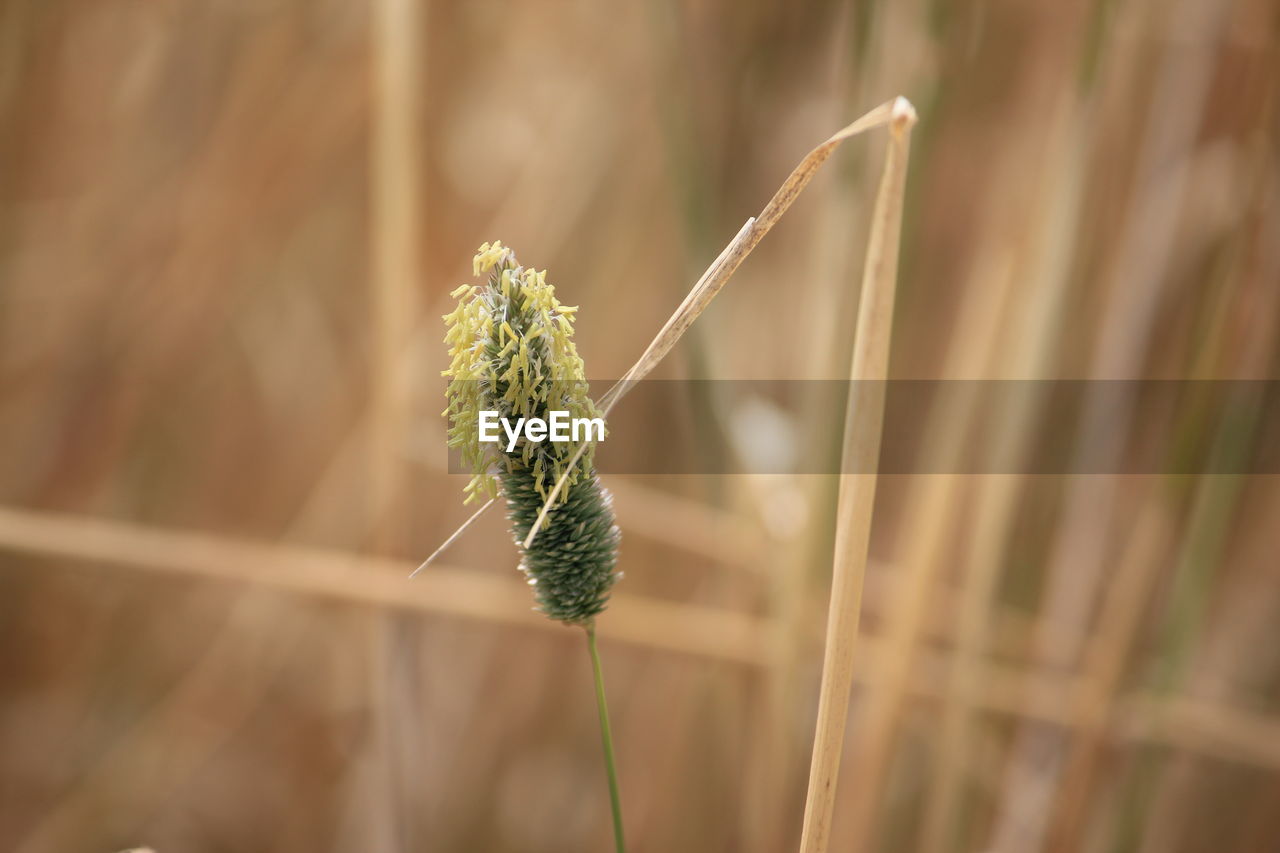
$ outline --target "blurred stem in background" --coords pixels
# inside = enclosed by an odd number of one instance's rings
[[[964,350],[996,353],[974,378],[1267,379],[1276,375],[1280,192],[1276,168],[1277,4],[1272,0],[893,3],[429,4],[416,2],[94,3],[87,0],[16,0],[0,6],[0,400],[0,635],[0,836],[25,853],[136,847],[198,851],[609,850],[590,698],[563,713],[564,691],[590,688],[563,665],[581,639],[531,612],[498,518],[480,520],[450,561],[406,585],[400,554],[426,552],[460,519],[435,411],[436,316],[463,275],[459,247],[506,234],[558,268],[586,314],[609,318],[582,341],[590,362],[615,370],[670,309],[682,268],[712,251],[804,141],[852,106],[901,90],[918,106],[892,357],[897,379],[949,377]],[[967,478],[931,513],[907,479],[881,478],[833,851],[855,849],[852,799],[875,795],[868,848],[961,851],[1256,853],[1280,838],[1280,584],[1275,557],[1280,478],[1117,477],[1097,525],[1070,478]],[[616,483],[632,578],[602,621],[631,846],[659,850],[794,851],[813,719],[833,481],[713,477]],[[688,374],[844,378],[876,147],[858,145],[838,165],[847,186],[824,179],[669,368]],[[1028,401],[972,446],[1016,457],[1049,420]],[[1202,448],[1224,427],[1211,395],[1175,415]],[[1010,291],[999,321],[984,335],[974,323],[999,287]],[[413,254],[420,274],[394,279],[373,265]],[[871,766],[860,738],[876,730],[893,736]],[[1117,455],[1154,451],[1134,429]],[[933,410],[926,436],[961,427]],[[382,17],[395,9],[421,15],[417,29]],[[403,147],[409,110],[422,118],[415,144]],[[409,289],[432,310],[395,311]],[[431,216],[406,230],[405,200]],[[1269,425],[1238,441],[1275,446]],[[716,450],[726,410],[701,438]],[[639,412],[656,436],[670,415]],[[1064,635],[1062,656],[1034,638]],[[422,451],[404,471],[405,441]]]
[[[405,454],[411,429],[407,352],[419,311],[417,292],[423,277],[420,257],[424,210],[421,178],[424,152],[421,116],[426,79],[425,42],[421,31],[429,0],[377,0],[371,6],[371,137],[369,146],[371,335],[370,377],[369,512],[373,551],[382,556],[398,556],[407,544],[409,503],[405,500],[407,477]],[[409,803],[421,801],[424,789],[413,757],[422,753],[423,745],[414,701],[422,627],[400,614],[374,613],[364,614],[371,723],[362,798],[354,819],[365,823],[370,853],[393,853],[415,846]]]

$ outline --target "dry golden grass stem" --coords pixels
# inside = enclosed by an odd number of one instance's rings
[[[1171,539],[1171,522],[1153,497],[1137,524],[1105,598],[1082,665],[1090,689],[1078,696],[1073,732],[1052,817],[1048,848],[1053,853],[1079,849],[1081,833],[1103,757],[1107,730],[1111,728],[1125,669],[1138,642],[1147,602],[1160,579],[1163,550]],[[1273,284],[1280,276],[1280,252],[1264,238],[1267,210],[1276,210],[1280,187],[1261,179],[1254,183],[1246,209],[1255,229],[1241,229],[1235,255],[1244,266],[1239,291],[1225,287],[1219,299],[1249,305],[1247,314],[1218,309],[1208,312],[1215,317],[1198,367],[1201,375],[1266,376],[1273,354],[1280,296]],[[1192,677],[1181,689],[1193,694],[1206,693],[1205,682],[1231,682],[1233,665],[1249,657],[1241,651],[1257,641],[1274,610],[1268,596],[1253,584],[1236,581],[1227,585],[1220,612],[1232,614],[1199,647]],[[1182,836],[1190,810],[1185,802],[1191,757],[1183,752],[1165,772],[1155,795],[1145,849],[1168,849]],[[1181,560],[1198,551],[1196,531],[1217,526],[1205,518],[1216,512],[1230,513],[1232,478],[1206,477],[1199,484],[1191,513],[1182,530]],[[1270,152],[1254,161],[1260,179],[1264,173]],[[1249,321],[1238,326],[1229,320],[1234,316],[1249,316]],[[1259,124],[1264,127],[1271,116],[1262,116]],[[1277,517],[1264,511],[1260,517]],[[1280,221],[1272,214],[1272,226]]]
[[[1089,645],[1083,669],[1093,675],[1082,686],[1074,707],[1077,720],[1073,739],[1063,773],[1062,788],[1051,828],[1051,847],[1063,851],[1079,849],[1079,840],[1091,787],[1088,783],[1100,760],[1105,736],[1124,672],[1145,611],[1144,604],[1151,592],[1161,566],[1159,556],[1168,535],[1166,520],[1159,509],[1150,506],[1138,520],[1102,605],[1098,625]]]
[[[873,215],[863,275],[857,328],[853,349],[836,520],[836,536],[826,642],[817,721],[800,848],[801,853],[823,853],[827,848],[834,810],[834,801],[847,717],[875,492],[891,332],[903,205],[911,129],[916,119],[915,110],[901,97],[890,105],[889,127],[891,134]]]
[[[783,215],[821,166],[842,142],[865,131],[890,124],[911,108],[906,99],[898,98],[880,105],[836,133],[809,153],[792,172],[758,216],[748,219],[740,231],[704,273],[637,361],[599,401],[600,408],[606,416],[623,396],[658,365],[724,286],[743,261]],[[523,544],[528,549],[545,522],[547,514],[566,482],[562,476],[553,489]],[[586,449],[585,444],[566,468],[570,472]],[[469,520],[467,525],[487,509],[487,504]],[[431,564],[432,556],[417,571]]]
[[[337,550],[247,541],[183,531],[164,530],[112,520],[0,507],[0,549],[57,560],[69,560],[191,578],[204,578],[343,602],[553,631],[559,627],[528,608],[527,587],[518,580],[442,565],[406,591],[402,561]],[[767,638],[774,633],[766,620],[713,607],[666,602],[642,596],[621,594],[612,599],[611,619],[601,621],[601,636],[643,648],[685,654],[754,667],[767,665],[774,657]],[[1020,675],[1011,670],[993,677],[1006,689],[992,693],[992,709],[1014,714],[1029,713],[1018,705]]]
[[[530,608],[527,585],[517,578],[440,565],[412,585],[404,585],[405,564],[400,560],[339,550],[256,542],[190,532],[165,530],[113,520],[0,507],[0,550],[176,576],[251,584],[255,589],[275,590],[349,603],[551,631],[562,628]],[[611,600],[610,619],[601,621],[600,636],[642,647],[755,666],[767,656],[767,628],[759,618],[716,607],[663,601],[642,596],[617,595]]]
[[[1020,498],[1026,486],[1025,478],[1015,475],[983,477],[973,497],[965,544],[960,558],[963,570],[958,597],[955,664],[948,679],[948,698],[942,718],[930,795],[925,814],[922,852],[940,853],[952,847],[964,787],[971,769],[976,730],[974,715],[983,688],[981,660],[997,622],[996,592]],[[1014,280],[1021,284],[1006,327],[1009,332],[987,374],[1006,375],[1011,364],[1018,377],[1034,379],[1051,373],[1058,337],[1056,327],[1070,286],[1070,260],[1076,248],[1086,152],[1085,122],[1073,95],[1059,104],[1048,137],[1053,140],[1042,170],[1049,184],[1043,195],[1059,200],[1022,230],[1009,227],[1011,233],[1027,235],[1020,241],[1030,249],[1011,269]],[[1043,404],[1033,392],[1006,403],[994,422],[999,425],[985,438],[996,471],[1018,471],[1028,451]],[[1022,168],[1008,173],[1011,185],[1026,179]],[[1020,648],[1034,648],[1034,637],[1026,637]]]
[[[415,0],[374,0],[371,12],[371,48],[373,56],[370,169],[372,319],[370,485],[373,510],[371,547],[379,554],[395,554],[404,547],[408,522],[403,458],[410,430],[409,365],[399,356],[412,341],[420,270],[420,242],[423,231],[421,106],[424,77],[420,6]],[[395,684],[404,680],[411,665],[403,634],[397,631],[387,612],[358,615],[355,631],[363,637],[363,651],[351,644],[368,674],[368,690],[373,711],[369,743],[356,764],[360,805],[351,811],[360,825],[361,843],[373,849],[393,848],[406,804],[421,798],[416,775],[397,772],[402,755],[413,753],[417,727],[396,700]]]
[[[953,635],[963,623],[955,609],[957,586],[941,582],[946,569],[954,563],[954,532],[974,491],[974,479],[955,474],[934,473],[910,478],[901,516],[911,523],[899,526],[892,544],[894,585],[879,607],[882,630],[888,649],[875,679],[878,688],[866,697],[859,719],[850,771],[858,787],[844,812],[850,848],[863,849],[873,834],[885,774],[893,754],[919,646],[938,623],[938,592],[947,587],[945,611]],[[998,357],[1002,312],[1015,278],[1007,242],[989,241],[987,251],[975,261],[960,313],[945,356],[947,378],[962,381],[988,375]],[[965,445],[982,413],[975,395],[951,397],[929,422],[922,454],[930,470],[943,471],[966,452]]]
[[[417,117],[421,86],[416,6],[411,0],[381,0],[375,4],[374,48],[377,61],[371,160],[373,235],[371,250],[374,356],[372,363],[372,492],[379,524],[374,528],[375,548],[388,553],[396,551],[403,536],[403,515],[396,519],[403,467],[402,460],[410,418],[405,379],[407,364],[400,356],[413,337],[416,285],[421,277],[418,267],[418,246],[422,216],[419,196],[421,144]]]
[[[0,549],[52,560],[224,582],[336,601],[551,632],[560,627],[529,609],[527,588],[518,580],[481,575],[470,569],[440,566],[415,585],[405,588],[403,561],[336,550],[254,542],[89,517],[0,507]],[[1119,698],[1107,729],[1120,739],[1168,744],[1189,752],[1272,770],[1280,768],[1280,722],[1266,715],[1239,711],[1227,704],[1186,697],[1151,696],[1141,693]],[[719,608],[669,602],[641,596],[619,595],[611,602],[610,619],[600,622],[600,636],[641,649],[694,656],[735,665],[764,669],[776,655],[768,640],[775,632],[768,620]],[[984,689],[975,706],[996,714],[1027,718],[1066,728],[1080,725],[1079,704],[1097,691],[1090,681],[983,661],[980,676]],[[946,686],[941,676],[954,663],[946,653],[923,652],[909,686],[913,696],[938,699]],[[862,639],[862,656],[871,664],[854,674],[859,683],[872,690],[888,645],[874,636]],[[278,605],[272,603],[258,615],[282,625]],[[288,618],[291,638],[303,619]],[[276,646],[281,631],[273,629],[272,642]],[[271,600],[246,596],[245,601]]]
[[[636,534],[703,558],[727,568],[759,575],[758,557],[763,540],[759,530],[736,514],[706,504],[630,481],[614,479],[609,483],[614,503],[627,534]],[[486,502],[464,521],[409,577],[415,577],[446,550],[490,508],[491,500]],[[420,455],[414,459],[442,469],[438,453]]]
[[[486,501],[461,525],[416,568],[408,575],[411,580],[425,569],[493,505],[496,499],[491,498]]]
[[[632,367],[601,399],[600,408],[606,417],[621,398],[660,363],[724,286],[745,259],[782,216],[811,180],[816,172],[842,142],[860,133],[895,122],[905,110],[914,116],[914,111],[904,98],[899,97],[878,106],[836,133],[811,151],[791,173],[758,216],[748,219],[736,236],[703,274],[680,305]],[[549,496],[523,544],[528,549],[542,527],[569,474],[586,449],[585,444],[578,451]]]
[[[1168,293],[1182,207],[1175,202],[1187,191],[1188,165],[1199,144],[1199,129],[1210,103],[1214,66],[1212,51],[1185,54],[1166,44],[1155,70],[1152,93],[1141,123],[1142,131],[1114,256],[1109,258],[1101,276],[1107,300],[1100,309],[1100,322],[1088,369],[1089,378],[1110,379],[1141,376],[1161,320],[1161,303]],[[1105,535],[1119,502],[1121,477],[1076,477],[1067,495],[1049,547],[1042,585],[1043,614],[1054,627],[1037,642],[1040,665],[1051,667],[1073,666],[1086,645],[1092,612],[1104,586],[1103,568],[1115,559],[1112,537]],[[1057,733],[1028,725],[1016,736],[989,846],[995,852],[1042,850],[1066,749]],[[1120,438],[1128,433],[1135,413],[1111,383],[1099,383],[1083,410],[1078,443],[1097,459],[1114,460],[1122,453]],[[1195,32],[1212,42],[1218,38],[1228,17],[1228,7],[1212,0],[1179,0],[1161,7],[1152,22],[1167,31]]]
[[[635,363],[601,399],[600,404],[605,414],[637,383],[650,373],[667,355],[724,286],[748,255],[784,214],[822,165],[842,142],[863,132],[891,123],[903,108],[910,110],[910,104],[899,98],[880,105],[833,135],[810,152],[791,173],[757,217],[749,218],[740,231],[699,279],[681,304]],[[536,525],[530,536],[536,533]]]

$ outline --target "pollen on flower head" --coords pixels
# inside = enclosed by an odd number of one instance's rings
[[[478,431],[479,413],[484,410],[523,417],[545,417],[548,411],[564,410],[572,417],[598,417],[598,411],[590,399],[582,361],[572,340],[574,307],[561,306],[544,272],[521,267],[512,251],[497,241],[483,244],[472,261],[476,275],[489,274],[486,285],[465,285],[452,292],[459,301],[454,311],[445,316],[451,364],[445,374],[449,379],[450,445],[458,447],[473,476],[468,500],[479,494],[496,495],[498,473],[511,470],[513,464],[532,466],[537,492],[545,497],[568,468],[577,446],[567,441],[534,445],[524,442],[510,454],[493,443],[480,443]],[[572,484],[594,464],[590,447],[573,467],[566,484]]]
[[[546,420],[551,412],[565,412],[572,418],[601,418],[590,398],[583,365],[572,339],[574,308],[560,305],[544,271],[521,268],[512,251],[496,242],[483,244],[473,260],[475,274],[488,276],[484,285],[464,285],[453,292],[458,304],[445,318],[450,357],[448,397],[449,447],[458,449],[473,475],[465,490],[467,502],[482,494],[495,498],[500,482],[515,540],[522,548],[521,568],[527,576],[541,612],[566,624],[587,625],[605,608],[611,588],[619,576],[615,570],[620,537],[607,492],[595,474],[590,434],[578,458],[579,445],[571,441],[530,441],[527,437],[504,444],[478,440],[481,412]],[[563,476],[565,484],[541,532],[528,548],[523,547],[550,492]]]
[[[512,266],[515,266],[514,254],[497,240],[492,243],[483,243],[473,260],[474,274],[478,276],[503,263],[509,255]]]

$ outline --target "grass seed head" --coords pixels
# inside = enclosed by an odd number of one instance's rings
[[[496,242],[483,244],[474,259],[475,275],[487,275],[486,284],[460,286],[453,294],[459,301],[454,311],[445,316],[450,357],[448,396],[449,446],[458,448],[473,477],[466,488],[468,502],[480,494],[495,497],[499,487],[506,498],[517,544],[525,539],[555,483],[567,473],[566,482],[543,530],[524,553],[521,565],[534,589],[541,610],[553,619],[584,625],[604,609],[613,582],[619,538],[608,493],[599,482],[594,469],[594,448],[589,446],[576,462],[572,460],[579,446],[572,442],[533,442],[521,438],[509,452],[503,444],[479,441],[479,420],[481,411],[497,411],[502,418],[547,418],[551,411],[567,411],[572,419],[601,417],[591,398],[582,363],[572,339],[575,308],[559,304],[544,272],[522,267],[511,250]]]

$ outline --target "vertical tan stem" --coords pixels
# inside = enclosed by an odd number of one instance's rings
[[[619,399],[656,367],[714,298],[753,249],[784,214],[812,179],[820,167],[843,141],[874,128],[886,125],[897,128],[914,124],[914,110],[906,99],[899,97],[875,108],[838,132],[810,152],[792,172],[757,217],[749,219],[736,236],[703,274],[678,308],[632,367],[599,401],[601,412],[607,416]],[[522,545],[526,550],[530,547],[567,480],[568,475],[586,450],[585,443],[573,457],[548,497]],[[870,275],[872,256],[869,250],[866,274]],[[895,229],[893,262],[896,268],[896,233]],[[894,130],[895,145],[902,132]],[[872,241],[876,237],[873,224]]]
[[[982,477],[972,497],[965,543],[958,558],[963,569],[959,593],[955,659],[948,678],[929,801],[925,814],[922,853],[942,853],[955,847],[955,834],[965,786],[972,770],[980,694],[986,688],[981,677],[992,617],[993,601],[1025,481],[1018,475]],[[996,361],[986,366],[986,374],[1032,380],[1051,374],[1058,345],[1057,327],[1071,282],[1071,258],[1075,255],[1087,161],[1089,125],[1074,94],[1065,97],[1056,113],[1050,137],[1054,142],[1046,157],[1044,197],[1056,199],[1056,204],[1047,207],[1028,235],[1028,260],[1016,262],[1013,272],[1019,288],[1019,301],[1007,324],[1010,339],[996,348]],[[1034,390],[1004,400],[1001,411],[988,415],[995,426],[985,438],[994,472],[1022,470],[1044,405]]]
[[[373,33],[375,70],[373,99],[371,167],[371,269],[373,308],[372,411],[372,512],[381,521],[374,526],[377,549],[386,551],[400,545],[402,519],[394,517],[408,424],[403,355],[413,330],[415,289],[419,280],[417,240],[422,230],[419,189],[420,137],[417,118],[420,96],[418,29],[420,0],[379,0],[374,5]]]
[[[420,279],[417,240],[422,231],[420,184],[421,142],[418,107],[422,99],[420,27],[422,0],[377,0],[372,5],[371,31],[373,60],[370,170],[372,326],[371,427],[369,508],[373,550],[391,556],[406,546],[407,518],[404,509],[404,459],[409,431],[409,412],[404,354],[413,332],[416,288]],[[398,756],[416,753],[412,723],[404,718],[403,686],[411,682],[404,671],[413,665],[395,617],[383,614],[368,615],[366,650],[373,723],[359,806],[365,822],[361,846],[372,853],[393,853],[404,848],[403,800],[413,797],[402,790],[413,781]]]
[[[854,344],[837,512],[837,530],[833,563],[833,575],[817,724],[801,841],[800,853],[823,853],[828,846],[848,705],[875,491],[896,279],[904,191],[911,128],[915,121],[915,111],[904,98],[894,103],[884,170],[876,201],[863,276],[857,332]]]

